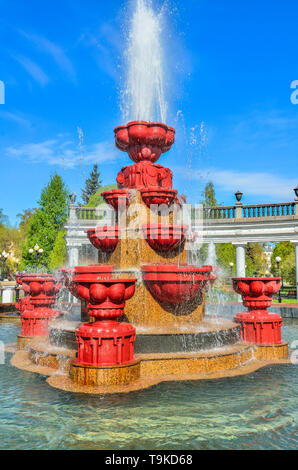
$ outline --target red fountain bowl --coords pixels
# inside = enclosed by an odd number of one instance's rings
[[[112,253],[116,248],[120,237],[121,227],[117,226],[102,226],[104,227],[99,227],[91,229],[86,230],[87,235],[90,241],[94,247],[102,252],[107,253]]]
[[[248,278],[233,278],[233,287],[236,292],[242,296],[244,306],[251,310],[255,311],[260,310],[264,311],[271,306],[272,300],[273,295],[279,291],[281,287],[281,278],[277,277],[276,278],[270,277],[258,278],[254,277]]]
[[[61,281],[57,278],[50,274],[29,274],[27,275],[22,275],[22,287],[26,293],[30,295],[30,300],[33,305],[42,306],[49,306],[54,304],[56,295],[62,287]]]
[[[176,265],[144,265],[142,268],[143,279],[152,296],[160,301],[166,302],[172,304],[181,304],[195,298],[198,293],[202,291],[208,282],[212,267],[199,267],[191,265],[178,266]]]
[[[151,248],[154,250],[162,252],[168,252],[177,249],[185,242],[186,236],[189,228],[186,224],[185,226],[179,225],[148,224],[142,226],[143,233],[144,237]]]
[[[130,158],[136,163],[143,161],[148,161],[152,163],[156,162],[160,158],[161,154],[167,152],[173,146],[175,139],[175,129],[164,124],[160,123],[151,123],[144,121],[136,121],[126,124],[128,125],[116,127],[114,131],[115,135],[115,142],[118,149],[128,153]]]
[[[101,194],[103,198],[107,204],[112,206],[116,211],[120,208],[127,208],[129,204],[129,190],[125,189],[114,189],[110,191],[106,191],[102,193]]]
[[[177,190],[152,189],[142,189],[141,192],[142,198],[146,205],[150,208],[151,205],[158,205],[158,206],[162,205],[171,206],[174,201],[175,201],[177,194]]]
[[[71,289],[75,292],[77,297],[89,302],[89,314],[97,319],[107,319],[116,318],[123,315],[125,301],[131,298],[135,291],[135,287],[136,279],[111,279],[113,266],[104,266],[75,267],[73,277],[71,283]],[[106,271],[104,272],[105,267]]]

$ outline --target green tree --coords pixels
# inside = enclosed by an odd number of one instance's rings
[[[204,207],[214,207],[218,205],[217,200],[216,202],[215,191],[214,186],[212,181],[211,181],[206,184],[206,185],[203,192],[202,193],[203,200],[202,203]]]
[[[28,230],[30,223],[36,211],[35,207],[34,209],[27,209],[22,211],[24,212],[17,214],[17,218],[19,218],[20,219],[19,224],[19,230],[24,234],[26,234]]]
[[[95,208],[100,205],[105,203],[103,198],[101,195],[101,193],[105,191],[109,191],[118,187],[116,186],[118,185],[114,184],[112,185],[107,185],[103,187],[102,187],[94,194],[90,197],[89,201],[86,205],[86,207]]]
[[[85,189],[82,189],[82,199],[85,204],[88,204],[89,201],[91,196],[95,194],[101,186],[102,180],[99,180],[100,174],[98,170],[98,166],[99,165],[95,164],[91,173],[90,174],[89,178],[86,179],[85,185]]]
[[[66,186],[61,177],[55,173],[51,178],[47,186],[42,190],[40,199],[38,202],[39,205],[29,223],[26,240],[23,246],[21,268],[23,269],[28,266],[34,266],[36,263],[35,257],[29,254],[28,250],[37,244],[43,249],[43,253],[38,259],[38,264],[49,268],[49,261],[50,255],[54,247],[55,241],[59,231],[63,229],[67,219],[68,213],[68,191]]]
[[[226,270],[226,272],[230,274],[230,273],[235,274],[236,258],[236,249],[234,245],[230,243],[224,243],[226,244],[221,243],[223,244],[216,244],[216,248],[217,262],[220,267]],[[231,268],[229,263],[233,263],[234,266]]]
[[[280,269],[280,274],[286,282],[290,284],[295,285],[295,278],[293,282],[293,276],[292,271],[295,270],[295,248],[293,244],[289,242],[280,242],[276,244],[276,245],[272,253],[271,258],[272,273],[276,275],[278,274],[277,264],[275,258],[279,257],[281,258]]]
[[[266,259],[263,245],[258,243],[248,243],[246,247],[246,274],[249,276],[253,276],[255,273],[260,276],[264,276],[266,271]]]
[[[67,257],[67,248],[65,240],[65,236],[66,232],[62,230],[58,232],[54,245],[52,252],[50,253],[49,260],[49,267],[53,270],[55,270],[64,265],[66,261]]]

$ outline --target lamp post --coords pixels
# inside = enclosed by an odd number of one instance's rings
[[[275,259],[275,260],[277,264],[278,277],[280,277],[280,264],[282,260],[278,255]],[[278,295],[278,299],[279,303],[282,303],[281,294],[281,290],[279,290]]]
[[[232,262],[230,262],[229,265],[231,269],[231,276],[233,276],[233,271],[234,263]]]
[[[31,248],[28,250],[29,254],[33,255],[34,253],[36,262],[35,267],[37,271],[38,261],[39,256],[45,251],[42,248],[41,249],[37,243],[34,247],[35,248]]]
[[[294,190],[296,198],[298,198],[298,185],[295,189],[294,187]]]

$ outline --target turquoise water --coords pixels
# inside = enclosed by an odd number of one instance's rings
[[[8,355],[5,365],[0,365],[0,449],[154,449],[158,450],[177,449],[185,450],[200,449],[297,449],[298,438],[297,431],[297,396],[298,392],[297,365],[271,366],[246,376],[212,381],[161,384],[150,389],[126,395],[107,397],[70,394],[53,389],[46,384],[44,377],[10,367]],[[15,324],[1,322],[0,327],[0,339],[6,343],[14,341],[19,329]],[[298,321],[288,320],[283,328],[283,337],[291,342],[298,339]]]

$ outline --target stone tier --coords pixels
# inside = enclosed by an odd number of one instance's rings
[[[206,319],[198,325],[193,325],[186,327],[152,327],[144,328],[140,327],[136,329],[135,354],[149,353],[174,353],[184,351],[196,351],[235,344],[240,340],[240,327],[228,319],[218,319]],[[78,322],[65,322],[60,326],[59,322],[50,326],[50,344],[54,347],[64,347],[68,349],[76,349],[77,347],[75,336],[75,329],[81,324]]]

